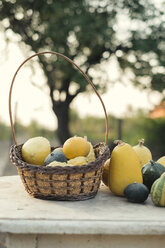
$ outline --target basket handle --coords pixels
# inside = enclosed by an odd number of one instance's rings
[[[11,127],[13,139],[15,144],[17,145],[17,142],[14,128],[12,115],[11,106],[11,98],[13,85],[17,74],[23,65],[28,61],[34,57],[45,54],[50,54],[57,55],[63,58],[68,61],[78,69],[88,82],[92,87],[99,99],[102,105],[104,111],[106,124],[105,141],[106,145],[107,144],[108,138],[108,119],[106,110],[105,106],[101,97],[97,91],[95,87],[86,74],[82,71],[78,65],[77,65],[70,59],[64,55],[57,52],[47,51],[43,52],[36,53],[33,55],[24,60],[18,68],[15,73],[11,82],[11,84],[9,94],[9,114]]]

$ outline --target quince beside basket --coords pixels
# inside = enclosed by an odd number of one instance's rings
[[[12,133],[15,144],[11,146],[10,153],[10,158],[13,164],[17,167],[18,173],[22,181],[27,192],[32,196],[36,198],[44,199],[57,200],[67,200],[71,201],[76,200],[84,200],[92,198],[96,195],[99,188],[103,171],[104,164],[106,160],[110,157],[110,152],[108,146],[106,145],[108,137],[108,123],[106,110],[103,102],[100,96],[96,90],[93,84],[86,75],[72,60],[65,56],[59,53],[47,51],[34,54],[25,60],[18,68],[13,77],[10,88],[9,97],[9,113]],[[106,127],[105,142],[101,142],[95,145],[94,149],[96,157],[96,160],[87,164],[79,166],[60,166],[50,167],[40,166],[29,164],[23,160],[21,152],[23,144],[17,144],[13,122],[11,108],[11,100],[12,90],[15,79],[18,72],[25,63],[31,59],[36,56],[42,55],[45,54],[51,54],[59,56],[67,60],[79,70],[94,90],[96,94],[100,100],[104,110],[106,123]],[[52,151],[54,148],[52,146]]]

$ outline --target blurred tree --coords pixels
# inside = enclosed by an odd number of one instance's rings
[[[0,0],[0,14],[1,26],[6,33],[7,40],[10,36],[7,31],[12,31],[19,35],[20,40],[19,44],[26,44],[27,50],[31,55],[31,50],[35,52],[50,50],[62,53],[69,57],[75,62],[92,78],[94,83],[99,90],[105,90],[106,86],[106,78],[100,79],[98,73],[100,69],[99,64],[105,60],[109,60],[111,56],[115,56],[122,70],[127,73],[129,67],[133,72],[132,82],[161,92],[165,87],[164,67],[165,60],[165,56],[164,52],[165,48],[163,44],[165,36],[164,14],[163,8],[159,10],[148,0],[145,1],[117,0],[112,1],[108,0],[63,0],[59,1],[47,0],[43,1],[37,0]],[[73,99],[81,92],[89,90],[87,83],[78,72],[73,70],[71,65],[59,58],[57,60],[51,56],[39,56],[39,62],[43,70],[49,87],[53,110],[58,120],[58,137],[62,144],[70,135],[69,124],[69,106]]]

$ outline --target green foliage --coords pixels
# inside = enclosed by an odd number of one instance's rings
[[[32,121],[28,127],[27,126],[27,130],[26,128],[29,137],[41,136],[46,137],[50,140],[55,140],[57,139],[57,135],[55,131],[53,131],[49,130],[44,127],[40,126],[36,121]]]
[[[137,145],[140,139],[144,138],[146,146],[151,150],[154,160],[156,160],[160,157],[165,155],[164,147],[165,141],[165,118],[155,119],[149,119],[148,114],[141,110],[136,111],[138,112],[134,112],[134,115],[130,117],[125,117],[122,122],[122,140],[132,145],[132,146]],[[85,136],[94,143],[101,141],[104,141],[105,135],[105,119],[92,116],[85,117],[82,120],[74,110],[70,116],[74,116],[70,123],[72,132],[76,135]],[[110,146],[114,140],[118,139],[118,120],[113,116],[108,116],[109,124],[109,137],[108,142]]]
[[[165,118],[151,119],[142,111],[140,111],[132,118],[125,118],[123,124],[123,140],[131,144],[131,145],[135,145],[138,144],[138,140],[142,138],[144,138],[145,142],[145,145],[151,150],[153,157],[154,160],[156,160],[160,157],[165,155],[164,147],[165,141]]]
[[[75,110],[71,110],[71,115],[70,128],[73,134],[73,135],[86,136],[89,138],[87,139],[95,143],[102,141],[105,141],[105,133],[106,127],[105,118],[98,117],[94,116],[87,116],[83,118],[80,118],[78,114]],[[117,120],[114,116],[110,115],[112,116],[108,116],[108,120],[109,126],[108,124],[109,130],[108,129],[109,132],[108,143],[112,143],[113,140],[117,139]]]
[[[140,110],[136,114],[135,112],[133,117],[124,117],[122,124],[122,140],[132,145],[133,146],[137,144],[139,139],[144,138],[145,140],[145,145],[151,150],[154,160],[156,160],[160,157],[165,155],[164,149],[165,139],[165,118],[156,119],[152,119],[148,118],[146,113]],[[95,144],[96,143],[105,140],[105,119],[94,116],[88,116],[84,118],[80,118],[78,114],[75,110],[71,110],[71,115],[70,128],[73,134],[74,135],[87,136],[90,141]],[[17,122],[16,129],[16,133],[18,137],[25,135],[27,137],[42,136],[46,137],[55,144],[57,141],[57,133],[53,131],[48,130],[34,121],[27,127],[24,126]],[[109,128],[109,133],[108,144],[111,145],[114,140],[118,139],[118,120],[113,116],[108,116]],[[10,127],[6,126],[4,123],[0,122],[0,140],[6,140],[11,138],[11,131]]]
[[[57,138],[56,132],[49,130],[44,127],[40,126],[37,122],[33,121],[27,126],[25,126],[18,122],[14,125],[15,127],[16,136],[19,137],[20,137],[24,136],[28,138],[31,137],[40,136],[47,137],[50,141],[52,140],[56,140]],[[7,140],[11,139],[11,128],[4,123],[0,121],[0,140]]]
[[[147,136],[145,130],[144,125],[145,127],[145,122],[150,122],[150,120],[145,113],[141,110],[140,110],[136,113],[134,113],[134,115],[130,117],[125,117],[123,121],[123,128],[122,126],[123,131],[123,135],[122,139],[126,142],[132,145],[134,145],[138,144],[138,139],[139,141],[142,137],[143,138],[145,139],[145,143],[147,146],[147,140],[148,140],[146,136]]]
[[[2,122],[0,122],[0,140],[8,140],[10,137],[10,128],[7,126]]]
[[[153,155],[156,159],[160,157],[165,155],[164,145],[165,143],[165,118],[159,118],[157,119],[148,119],[150,120],[145,119],[143,129],[144,127],[144,129],[147,139],[148,146],[151,148]]]

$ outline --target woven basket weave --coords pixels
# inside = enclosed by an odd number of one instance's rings
[[[26,190],[30,195],[36,198],[44,199],[57,200],[84,200],[92,198],[96,195],[100,185],[103,169],[104,164],[106,160],[110,157],[110,152],[108,146],[106,145],[108,137],[108,123],[106,111],[104,104],[100,96],[96,90],[94,86],[87,76],[74,62],[67,57],[59,53],[53,52],[41,52],[33,55],[24,61],[19,67],[15,73],[11,85],[9,95],[9,111],[12,133],[15,144],[11,146],[10,153],[10,158],[12,162],[17,168],[19,174]],[[12,90],[15,79],[18,72],[25,63],[29,60],[36,56],[42,55],[44,54],[54,54],[62,57],[67,60],[75,66],[83,75],[92,87],[99,98],[102,104],[104,111],[105,115],[106,127],[105,142],[100,142],[94,146],[94,151],[96,156],[96,160],[90,163],[84,165],[78,166],[62,166],[50,167],[40,166],[29,164],[23,161],[21,150],[23,144],[19,145],[17,144],[13,122],[11,108],[11,100]],[[52,146],[52,151],[54,148]]]

